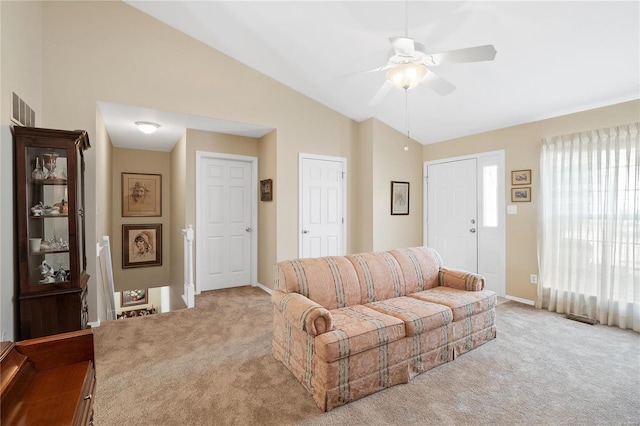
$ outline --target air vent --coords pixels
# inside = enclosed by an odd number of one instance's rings
[[[18,125],[28,127],[35,127],[35,111],[14,92],[12,92],[12,106],[11,121]]]
[[[565,318],[576,321],[591,325],[595,325],[598,324],[598,321],[584,316],[572,314],[568,314]]]

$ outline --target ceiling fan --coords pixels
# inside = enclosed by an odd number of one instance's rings
[[[368,106],[373,106],[381,101],[394,86],[406,91],[422,83],[441,96],[449,95],[457,87],[436,74],[431,67],[468,62],[490,61],[495,58],[496,51],[492,44],[435,53],[427,53],[423,45],[406,36],[390,38],[392,48],[386,65],[365,72],[387,71],[386,75],[387,79],[371,100]]]

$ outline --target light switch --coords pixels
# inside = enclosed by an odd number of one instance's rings
[[[517,206],[515,205],[508,205],[507,208],[507,213],[510,214],[517,214]]]

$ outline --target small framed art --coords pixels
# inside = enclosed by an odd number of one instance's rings
[[[161,209],[162,175],[156,174],[127,173],[122,172],[122,186],[122,217],[156,217],[162,215]]]
[[[531,183],[531,170],[517,170],[511,172],[512,184],[513,185],[530,185]]]
[[[260,183],[260,196],[261,201],[272,201],[273,197],[273,187],[272,179],[267,179],[265,180],[261,180]]]
[[[137,305],[146,304],[148,300],[147,297],[147,289],[138,289],[136,290],[126,290],[121,292],[121,306],[124,307]]]
[[[391,181],[391,215],[409,215],[409,182]]]
[[[162,224],[124,224],[122,227],[122,244],[123,268],[129,268],[155,266],[162,266]]]
[[[529,187],[520,187],[518,188],[512,188],[511,191],[511,201],[514,202],[530,202],[531,200],[531,188]]]

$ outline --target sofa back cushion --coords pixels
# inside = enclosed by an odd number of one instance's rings
[[[439,286],[439,274],[442,264],[441,258],[434,249],[427,247],[415,247],[390,251],[391,255],[396,259],[403,273],[405,284],[406,294],[411,294],[417,292],[427,290]]]
[[[355,269],[352,264],[345,256],[300,259],[278,262],[275,267],[274,276],[275,288],[286,293],[298,293],[321,305],[327,309],[336,309],[359,304],[361,300],[360,287]]]
[[[388,252],[372,252],[368,253],[355,254],[346,256],[353,264],[359,280],[361,292],[361,299],[360,303],[368,303],[406,295],[403,275],[401,271],[400,266],[394,257]]]

